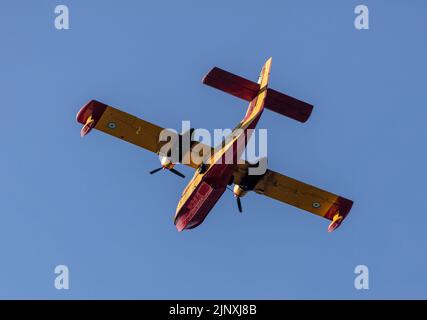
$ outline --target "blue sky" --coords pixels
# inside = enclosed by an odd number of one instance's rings
[[[214,1],[91,1],[2,1],[0,5],[0,89],[2,121],[1,131],[0,238],[0,298],[33,298],[230,299],[324,299],[427,298],[427,264],[426,137],[427,16],[426,1]],[[182,120],[191,120],[193,127],[232,128],[243,117],[247,103],[202,85],[201,78],[214,65],[254,80],[266,58],[273,56],[271,87],[316,105],[310,120],[305,125],[266,111],[258,126],[268,129],[269,168],[352,199],[356,202],[346,222],[333,234],[326,233],[327,221],[253,193],[243,198],[244,214],[238,214],[233,197],[226,193],[200,228],[179,234],[171,221],[180,195],[187,182],[168,173],[151,176],[147,172],[159,165],[157,156],[96,131],[81,140],[75,114],[84,103],[95,98],[157,124],[179,129]],[[370,8],[370,31],[357,31],[354,27],[354,7],[362,2]],[[71,30],[54,29],[54,7],[59,4],[69,5]],[[361,263],[370,267],[370,290],[354,289],[354,268]],[[63,263],[70,269],[70,290],[56,290],[54,268]],[[178,168],[190,177],[191,170],[182,166]]]

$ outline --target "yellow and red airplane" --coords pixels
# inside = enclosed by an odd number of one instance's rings
[[[294,206],[330,220],[328,231],[331,232],[341,225],[351,209],[353,201],[291,178],[268,169],[261,175],[249,175],[250,162],[237,162],[245,148],[249,137],[265,108],[301,122],[307,121],[311,114],[313,106],[267,87],[268,86],[272,59],[270,57],[263,67],[257,83],[215,67],[202,79],[203,83],[250,102],[245,116],[233,131],[229,139],[216,148],[212,148],[197,141],[190,141],[189,148],[182,150],[183,133],[179,135],[179,161],[171,161],[169,154],[164,154],[162,148],[167,142],[159,138],[165,129],[93,99],[80,109],[77,115],[77,121],[84,125],[81,131],[81,136],[85,136],[94,128],[141,147],[160,155],[161,167],[150,172],[154,173],[163,169],[168,170],[184,178],[174,167],[176,163],[184,163],[196,170],[193,177],[184,190],[177,207],[174,222],[178,231],[195,228],[201,224],[230,184],[234,184],[233,193],[237,199],[238,209],[242,211],[240,197],[244,196],[249,190]],[[193,156],[195,151],[204,161],[194,161]],[[232,163],[223,163],[226,156],[232,156]]]

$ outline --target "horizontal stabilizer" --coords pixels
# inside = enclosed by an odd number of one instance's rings
[[[279,92],[273,89],[268,89],[266,98],[265,107],[270,110],[291,118],[300,122],[306,122],[310,116],[314,106],[287,95]]]
[[[242,99],[249,101],[253,100],[257,95],[259,91],[259,84],[246,79],[221,69],[217,67],[215,67],[209,71],[207,75],[203,78],[202,83],[215,88]]]
[[[260,90],[260,86],[259,84],[216,67],[213,67],[203,79],[202,83],[220,90],[247,101],[252,101],[258,94]],[[310,116],[313,108],[312,105],[272,89],[267,89],[267,95],[265,104],[265,108],[301,122],[306,122]]]

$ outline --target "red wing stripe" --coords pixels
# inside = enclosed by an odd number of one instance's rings
[[[350,200],[342,197],[338,197],[334,204],[331,206],[325,215],[325,218],[332,220],[335,215],[339,210],[339,214],[344,218],[341,220],[344,220],[350,211],[352,207],[353,203],[354,202]]]
[[[94,120],[93,127],[95,126],[97,122],[101,117],[103,113],[107,107],[107,105],[98,101],[94,100],[91,100],[85,105],[80,109],[76,117],[76,120],[80,123],[84,125],[85,125],[88,118],[92,115],[92,119]]]

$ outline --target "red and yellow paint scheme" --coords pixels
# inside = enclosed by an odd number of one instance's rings
[[[258,82],[254,82],[215,67],[202,79],[203,83],[250,102],[245,117],[236,127],[230,137],[226,142],[215,148],[192,141],[189,148],[180,152],[180,159],[186,158],[190,160],[184,163],[197,170],[184,190],[177,206],[174,222],[178,231],[195,228],[203,222],[211,210],[230,184],[234,184],[233,192],[238,201],[239,210],[241,210],[240,198],[250,191],[278,200],[327,219],[331,221],[328,229],[329,233],[339,227],[348,214],[354,202],[350,200],[270,170],[261,175],[249,175],[251,163],[237,163],[252,132],[265,108],[301,122],[307,121],[311,114],[313,106],[272,89],[268,87],[272,59],[270,57],[262,68]],[[93,100],[82,107],[77,116],[77,121],[83,125],[80,135],[85,136],[94,128],[158,154],[166,143],[158,138],[165,129],[100,102]],[[171,162],[168,157],[164,156],[160,158],[162,167],[153,171],[154,172],[162,169],[174,171],[178,174],[174,168],[175,163]],[[191,151],[200,150],[199,155],[206,160],[201,164],[191,158]],[[234,161],[223,161],[230,158]]]

